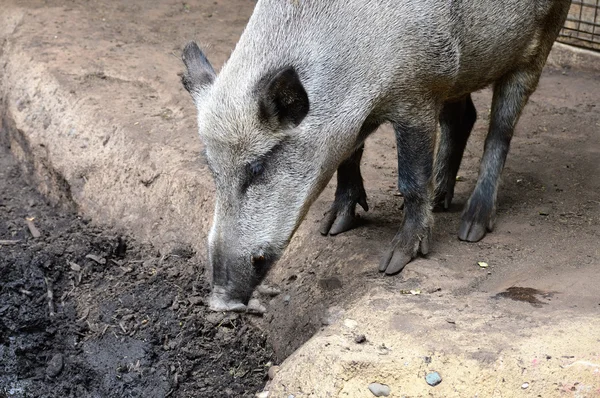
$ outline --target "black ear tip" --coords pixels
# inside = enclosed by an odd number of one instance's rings
[[[183,50],[182,57],[183,61],[187,64],[192,59],[200,57],[204,57],[203,53],[195,41],[189,41],[185,46]]]
[[[182,53],[182,59],[185,65],[188,70],[193,69],[207,69],[210,73],[214,74],[214,70],[212,66],[205,55],[196,42],[190,40],[185,46]]]
[[[186,90],[191,93],[195,101],[197,96],[208,86],[213,82],[216,76],[214,69],[198,45],[193,41],[189,41],[184,47],[182,54],[182,59],[185,65],[186,69],[182,77],[182,83]]]

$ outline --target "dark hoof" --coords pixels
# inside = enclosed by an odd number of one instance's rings
[[[408,242],[400,237],[395,238],[392,244],[392,248],[385,252],[381,259],[379,266],[379,271],[383,272],[387,275],[394,275],[403,270],[406,265],[420,253],[421,254],[425,255],[429,252],[429,248],[431,236],[430,231],[422,234],[413,234]]]
[[[453,192],[448,191],[440,194],[435,197],[433,210],[437,212],[449,211],[453,198]]]
[[[485,236],[487,232],[491,232],[493,229],[495,218],[495,214],[494,205],[487,206],[476,203],[474,200],[470,200],[468,203],[466,208],[462,215],[462,219],[458,235],[459,239],[463,241],[474,242],[478,242]]]
[[[434,202],[433,211],[436,212],[444,212],[449,210],[450,204],[445,202],[443,199],[442,201],[438,201]]]
[[[392,250],[388,250],[381,259],[379,267],[379,272],[385,272],[386,275],[394,275],[398,273],[403,270],[406,265],[413,259],[412,255],[404,253],[400,251]]]
[[[331,208],[321,223],[320,233],[325,236],[329,234],[333,236],[347,231],[356,227],[359,223],[360,217],[355,214],[355,208],[357,203],[366,211],[368,211],[368,205],[365,198],[362,198],[357,202],[353,202],[341,205],[335,202],[332,204]]]
[[[475,223],[465,220],[463,220],[461,224],[458,236],[460,240],[464,241],[473,242],[478,242],[484,237],[487,232],[486,227],[481,224]]]
[[[321,225],[320,232],[323,235],[336,235],[349,230],[355,227],[358,221],[358,217],[355,215],[347,213],[342,213],[342,214],[330,212],[326,216]]]

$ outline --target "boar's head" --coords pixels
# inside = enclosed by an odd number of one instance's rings
[[[212,172],[216,188],[215,211],[208,242],[213,291],[209,306],[216,310],[243,310],[254,289],[281,255],[312,203],[334,172],[337,164],[330,162],[330,147],[325,138],[313,133],[305,126],[308,113],[311,108],[309,98],[296,69],[290,65],[258,72],[240,70],[235,71],[236,65],[226,65],[218,78],[200,48],[193,42],[184,47],[183,58],[187,70],[181,80],[197,106],[199,134],[205,146],[207,162]],[[246,76],[236,82],[232,76]]]

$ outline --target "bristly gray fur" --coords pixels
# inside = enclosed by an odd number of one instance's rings
[[[445,171],[432,171],[437,125],[444,108],[489,85],[496,84],[494,108],[497,114],[490,129],[479,183],[469,203],[478,208],[462,216],[466,240],[480,239],[480,224],[491,222],[499,177],[517,118],[530,93],[534,90],[550,48],[566,16],[570,0],[327,0],[259,0],[252,16],[233,53],[216,78],[204,55],[186,48],[188,71],[184,80],[197,105],[199,130],[216,183],[216,206],[209,242],[214,285],[218,287],[218,308],[227,309],[227,303],[246,303],[254,287],[283,251],[311,205],[343,161],[362,148],[363,141],[381,122],[393,123],[399,145],[399,185],[409,199],[404,222],[382,266],[388,273],[396,272],[419,253],[427,253],[433,217],[430,210],[434,175]],[[307,94],[310,109],[296,126],[260,117],[261,83],[287,68],[292,68],[301,86]],[[342,213],[349,214],[359,200],[366,204],[361,181],[342,184],[355,192]],[[346,174],[361,178],[358,167]],[[478,213],[481,202],[491,208]],[[455,108],[470,109],[470,105]]]

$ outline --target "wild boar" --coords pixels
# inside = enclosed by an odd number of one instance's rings
[[[459,239],[478,242],[493,227],[498,184],[516,122],[531,93],[535,90],[546,58],[565,19],[571,1],[565,0],[332,0],[259,0],[235,49],[218,76],[203,53],[193,41],[184,48],[183,60],[187,69],[182,82],[191,95],[198,109],[198,126],[216,187],[216,205],[208,243],[213,285],[211,308],[218,310],[243,310],[253,291],[281,255],[315,199],[337,170],[337,190],[329,213],[325,218],[320,232],[335,235],[354,226],[356,204],[368,209],[360,168],[364,142],[382,123],[391,123],[395,131],[398,161],[398,187],[404,198],[404,218],[398,232],[380,262],[379,270],[388,274],[398,273],[411,259],[430,250],[434,201],[448,208],[453,196],[455,178],[476,114],[470,94],[492,84],[494,89],[490,124],[478,181],[462,215]]]

